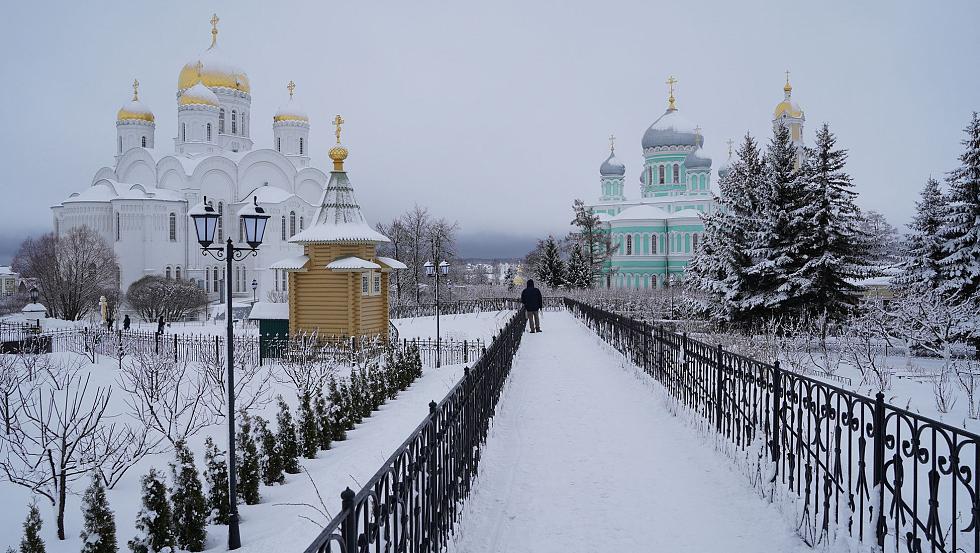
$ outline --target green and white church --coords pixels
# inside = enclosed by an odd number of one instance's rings
[[[704,139],[700,128],[684,117],[676,107],[673,86],[677,81],[671,77],[667,82],[670,87],[667,109],[645,132],[642,138],[643,166],[640,179],[639,199],[628,199],[625,190],[626,165],[616,157],[611,136],[610,155],[600,166],[601,197],[591,206],[610,235],[614,252],[606,265],[600,286],[609,288],[646,289],[663,287],[682,280],[684,272],[705,232],[701,214],[711,214],[718,206],[712,191],[712,161],[702,150]],[[784,100],[777,105],[772,123],[789,125],[794,142],[801,146],[804,113],[791,99],[792,88],[787,77]],[[727,160],[717,172],[722,179],[728,172]]]

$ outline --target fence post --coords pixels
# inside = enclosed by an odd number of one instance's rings
[[[773,364],[772,400],[771,427],[771,441],[770,445],[771,451],[771,458],[774,463],[778,463],[780,456],[780,447],[779,424],[781,413],[782,381],[781,377],[782,373],[778,359]]]
[[[874,492],[877,496],[876,504],[878,508],[876,515],[876,537],[879,547],[884,547],[886,521],[884,513],[885,433],[885,419],[884,394],[880,392],[876,394],[874,408],[874,447],[873,472]]]
[[[679,388],[678,393],[682,401],[686,406],[687,402],[686,383],[687,363],[687,332],[682,332],[682,339],[679,363],[678,364],[678,374]]]
[[[723,423],[722,421],[723,409],[724,379],[723,354],[722,344],[718,344],[717,349],[716,382],[716,411],[715,415],[716,419],[716,428],[720,434],[723,430]]]
[[[651,330],[649,324],[643,321],[643,365],[645,372],[649,373],[649,361],[648,350],[649,346],[648,341]]]
[[[468,355],[468,344],[466,339],[464,339],[463,342],[463,363],[467,363],[469,362]]]
[[[174,357],[175,363],[178,362],[178,336],[176,333],[173,335],[174,339]]]
[[[354,508],[354,502],[355,492],[348,487],[341,493],[342,513],[347,513],[341,525],[341,533],[345,548],[345,551],[352,552],[357,550],[356,512]]]
[[[160,335],[159,333],[155,333],[154,335],[155,339],[155,354],[159,354],[160,339]]]

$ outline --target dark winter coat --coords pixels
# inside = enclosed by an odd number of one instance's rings
[[[124,316],[123,325],[124,330],[128,331],[130,329],[131,321],[129,315]]]
[[[526,287],[521,296],[521,301],[527,311],[537,311],[541,309],[543,305],[543,300],[540,290],[534,287],[533,281],[529,280]]]

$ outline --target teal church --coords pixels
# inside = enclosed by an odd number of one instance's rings
[[[676,107],[673,91],[675,81],[672,77],[668,82],[671,88],[667,109],[645,132],[642,139],[643,165],[638,199],[627,199],[625,191],[625,165],[615,156],[614,143],[610,143],[610,154],[600,167],[601,196],[591,207],[610,234],[614,251],[604,270],[600,287],[636,289],[660,288],[680,281],[704,234],[702,215],[711,214],[718,206],[712,191],[712,161],[702,150],[704,139],[700,128],[686,119]],[[791,88],[788,79],[784,89],[785,99],[776,107],[773,123],[790,125],[794,141],[798,142],[802,134],[803,112],[790,100]],[[727,160],[717,173],[722,179],[728,172]]]

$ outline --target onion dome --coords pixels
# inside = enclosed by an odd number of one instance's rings
[[[211,18],[212,28],[212,45],[198,57],[186,63],[180,72],[177,86],[178,92],[183,92],[192,87],[199,81],[209,88],[226,88],[240,91],[246,93],[250,93],[250,86],[247,74],[239,67],[228,60],[216,45],[218,19],[216,15]]]
[[[204,105],[218,107],[219,101],[216,95],[206,86],[199,82],[183,92],[180,96],[178,102],[180,106],[191,105]]]
[[[694,125],[681,115],[676,108],[668,108],[663,115],[654,122],[645,132],[642,139],[642,146],[644,150],[651,148],[671,146],[698,146],[698,137]]]
[[[731,169],[732,149],[734,143],[731,139],[727,142],[728,146],[728,157],[722,162],[718,171],[718,175],[721,179],[727,177],[730,173]]]
[[[294,97],[295,84],[291,80],[287,86],[289,93],[289,99],[286,105],[279,108],[273,118],[273,122],[290,121],[299,121],[308,123],[309,119],[307,114],[298,101]]]
[[[688,155],[685,160],[685,166],[687,170],[705,169],[709,169],[711,165],[711,159],[705,156],[700,155],[704,152],[699,148],[699,149],[689,154]]]
[[[793,118],[802,118],[803,114],[802,110],[798,104],[791,99],[792,87],[789,81],[789,73],[787,70],[787,77],[786,82],[783,88],[784,92],[784,100],[777,105],[774,111],[774,119],[777,119],[786,116]]]
[[[625,165],[615,157],[614,144],[615,137],[610,135],[610,153],[606,160],[600,165],[600,176],[621,177],[625,175]]]
[[[149,122],[151,123],[156,120],[151,110],[138,99],[138,90],[139,84],[138,80],[134,80],[133,87],[133,97],[131,101],[121,107],[117,113],[117,121],[124,121],[133,120]]]

